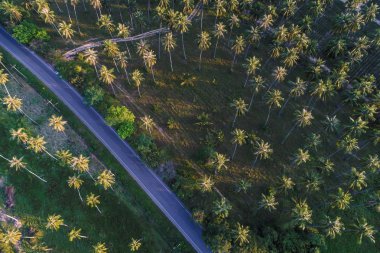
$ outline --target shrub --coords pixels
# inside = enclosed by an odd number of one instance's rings
[[[46,30],[38,27],[33,23],[24,20],[18,25],[13,29],[13,37],[21,43],[25,44],[29,44],[33,41],[48,41],[50,40],[50,36],[48,35]]]
[[[104,98],[104,92],[100,87],[96,86],[91,86],[87,88],[86,88],[84,93],[86,102],[91,105],[96,105],[102,102]]]
[[[138,152],[141,156],[144,161],[151,167],[154,168],[158,167],[161,163],[163,163],[165,159],[165,155],[163,151],[159,149],[152,138],[144,134],[141,134],[141,135],[137,137],[135,141],[133,143]]]
[[[116,106],[112,105],[112,106],[108,108],[107,114],[106,116],[106,120],[109,125],[114,127],[116,128],[119,135],[124,139],[132,135],[135,131],[135,125],[134,127],[135,117],[134,115],[127,107],[123,106]]]

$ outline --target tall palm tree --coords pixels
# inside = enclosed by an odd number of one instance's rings
[[[117,32],[119,33],[116,35],[125,39],[129,37],[130,37],[131,31],[130,32],[130,27],[124,24],[120,23],[119,23],[117,27]],[[131,58],[131,55],[128,45],[127,41],[125,44],[126,44],[127,51],[130,58]]]
[[[114,74],[114,69],[108,69],[106,66],[102,65],[100,71],[100,80],[104,83],[111,86],[112,90],[115,96],[115,91],[113,85],[116,78],[116,76]]]
[[[61,33],[57,27],[54,22],[56,21],[56,17],[54,11],[50,10],[50,8],[48,7],[43,7],[39,12],[41,16],[45,23],[52,25],[53,27],[62,38],[63,38],[62,34]]]
[[[167,51],[169,55],[171,70],[173,73],[173,67],[171,51],[176,47],[176,42],[171,31],[164,36],[163,41],[165,51]]]
[[[302,164],[307,163],[310,159],[310,154],[308,150],[306,150],[299,148],[295,154],[292,159],[293,160],[293,164],[296,164],[298,166]]]
[[[148,129],[149,133],[150,135],[152,130],[154,126],[154,124],[155,124],[153,120],[149,115],[145,115],[145,116],[140,118],[142,123],[141,122],[142,127],[144,127],[147,131]]]
[[[102,28],[106,29],[109,33],[112,38],[113,36],[112,34],[115,30],[115,25],[114,25],[110,15],[100,15],[100,17],[98,23],[99,27]]]
[[[27,144],[28,138],[28,134],[26,133],[24,128],[18,128],[17,130],[13,129],[10,130],[10,132],[12,140],[17,140],[18,143]]]
[[[116,59],[121,68],[124,69],[125,75],[129,84],[132,84],[130,83],[129,74],[127,68],[128,67],[128,63],[126,55],[126,52],[121,52],[117,55]]]
[[[359,171],[355,168],[354,167],[351,169],[350,180],[350,184],[349,186],[351,189],[362,190],[362,189],[367,187],[367,184],[366,179],[367,181],[366,171]]]
[[[341,220],[341,217],[337,217],[333,220],[330,219],[330,217],[326,216],[325,219],[326,220],[324,226],[325,226],[324,230],[325,230],[326,235],[332,239],[334,239],[337,235],[341,235],[342,233],[345,229],[344,225]]]
[[[129,247],[130,251],[134,252],[139,250],[142,245],[141,240],[142,239],[137,240],[137,239],[132,238],[131,243],[130,242]]]
[[[81,233],[82,229],[78,229],[74,227],[72,230],[71,229],[68,235],[70,243],[71,242],[75,240],[80,240],[84,238],[88,238],[85,236],[81,235]]]
[[[94,253],[106,253],[108,252],[108,248],[107,248],[105,243],[102,243],[100,242],[95,245],[93,245],[94,251]]]
[[[37,125],[37,123],[21,109],[23,104],[22,99],[15,96],[13,96],[13,97],[9,95],[2,99],[3,100],[3,104],[5,105],[7,110],[13,112],[18,111],[26,117],[32,122]]]
[[[199,186],[201,191],[204,192],[211,192],[214,184],[213,179],[212,181],[211,177],[204,175],[200,181],[199,182]]]
[[[201,70],[202,56],[203,51],[208,50],[211,44],[211,38],[208,32],[204,31],[203,30],[199,36],[198,41],[198,46],[200,50],[200,55],[199,70]]]
[[[96,73],[99,78],[99,74],[96,66],[98,62],[98,55],[96,51],[90,48],[84,52],[84,59],[87,64],[93,65]]]
[[[150,50],[146,52],[143,57],[145,62],[146,62],[147,67],[151,70],[152,75],[154,82],[156,82],[153,68],[157,62],[156,55],[153,50]]]
[[[253,167],[255,166],[258,159],[258,158],[266,160],[267,159],[272,155],[273,151],[270,144],[269,143],[264,141],[265,140],[258,140],[260,141],[256,141],[254,145],[254,150],[255,148],[254,155],[256,156],[252,166]]]
[[[115,184],[115,175],[109,170],[106,169],[102,171],[97,178],[97,182],[96,183],[103,186],[104,189],[107,190],[109,188],[113,189],[112,186],[113,185]]]
[[[187,17],[187,16],[182,13],[180,13],[177,19],[177,21],[175,25],[175,29],[179,32],[180,32],[182,40],[182,47],[183,51],[184,59],[187,60],[186,51],[185,53],[184,37],[184,33],[188,32],[189,28],[189,27],[191,24],[190,20]]]
[[[13,79],[19,84],[21,85],[20,81],[18,81],[18,80],[9,70],[6,66],[3,60],[3,55],[0,51],[0,65],[6,70],[7,74],[11,76],[12,78]]]
[[[300,97],[304,95],[306,91],[307,85],[307,83],[300,78],[298,76],[295,82],[290,81],[289,83],[293,86],[292,87],[286,100],[279,113],[279,115],[281,115],[289,101],[292,98]]]
[[[280,108],[282,103],[284,99],[282,96],[282,92],[279,90],[275,89],[268,92],[267,101],[267,105],[269,105],[269,108],[267,117],[265,122],[264,127],[266,127],[268,123],[272,107],[275,107]]]
[[[64,221],[61,215],[60,215],[52,214],[54,215],[49,215],[47,219],[46,229],[51,229],[49,230],[57,231],[59,230],[61,226],[67,226],[64,222]]]
[[[63,120],[62,116],[60,116],[52,115],[49,119],[49,126],[53,128],[55,131],[60,132],[64,132],[65,130],[65,126],[67,122]]]
[[[277,200],[276,201],[275,193],[274,191],[270,191],[269,194],[265,195],[266,194],[262,194],[262,198],[259,203],[259,208],[263,208],[271,212],[277,209],[278,204],[279,204]]]
[[[94,9],[96,13],[96,14],[99,21],[99,15],[101,16],[102,14],[101,10],[102,6],[102,4],[101,0],[90,0],[90,3],[91,5]],[[97,9],[98,11],[99,9],[99,14],[98,13]]]
[[[219,23],[215,25],[215,31],[214,29],[213,34],[216,39],[216,41],[214,51],[213,57],[216,58],[216,52],[220,38],[224,38],[226,31],[227,33],[226,26],[222,23],[224,22],[219,22]]]
[[[80,22],[79,24],[77,13],[76,8],[78,4],[79,0],[70,0],[70,3],[74,10],[74,13],[75,17],[78,30],[78,33],[81,34],[80,26]]]
[[[289,191],[294,189],[295,184],[292,178],[285,175],[284,175],[280,178],[279,179],[279,186],[280,190],[287,194],[288,192]]]
[[[36,153],[44,152],[48,155],[55,160],[57,160],[57,158],[49,152],[47,150],[45,146],[46,142],[44,138],[44,136],[37,135],[36,137],[29,137],[28,140],[27,145],[27,149],[31,150]]]
[[[114,63],[115,67],[119,73],[119,70],[117,66],[116,59],[120,54],[120,50],[117,44],[111,40],[107,40],[105,41],[104,42],[104,51],[106,54],[108,56],[112,58]]]
[[[5,231],[0,233],[1,237],[1,243],[7,246],[3,247],[5,248],[9,248],[10,245],[17,246],[20,244],[20,239],[21,241],[22,236],[21,232],[16,228],[8,228],[3,230]],[[12,252],[14,251],[9,251]]]
[[[212,159],[211,157],[211,164],[213,164],[215,169],[214,172],[214,174],[216,174],[223,169],[227,169],[227,167],[226,163],[229,162],[229,159],[223,154],[216,152],[213,155]]]
[[[99,213],[101,213],[101,212],[98,206],[100,204],[100,200],[98,199],[101,197],[92,193],[91,193],[86,196],[86,202],[87,206],[94,207],[98,210]]]
[[[70,188],[72,188],[76,190],[77,190],[79,197],[81,201],[82,203],[83,201],[83,200],[82,196],[80,192],[80,189],[82,185],[85,182],[78,176],[71,176],[67,181],[68,184]]]
[[[312,223],[312,211],[305,199],[303,200],[293,200],[295,204],[294,208],[292,210],[291,216],[293,217],[293,221],[299,228],[303,230],[305,229],[307,225]]]
[[[246,78],[245,82],[244,87],[247,85],[250,75],[254,75],[256,72],[261,66],[260,58],[259,60],[258,58],[254,56],[247,59],[247,63],[243,66],[246,68]]]
[[[133,82],[136,87],[137,87],[139,96],[141,97],[140,88],[141,85],[144,80],[143,74],[137,69],[132,72],[132,77],[131,77]]]
[[[232,127],[234,127],[237,117],[237,116],[242,115],[243,115],[248,111],[247,106],[247,105],[243,99],[241,98],[240,98],[233,100],[233,101],[230,105],[232,108],[233,106],[235,110],[235,114],[233,122]]]
[[[229,36],[228,39],[228,45],[230,45],[230,41],[232,34],[233,28],[239,28],[240,26],[240,20],[238,16],[234,14],[233,13],[231,17],[228,21],[229,26],[230,30]]]
[[[21,169],[25,170],[29,173],[36,177],[40,180],[45,183],[47,183],[47,181],[30,170],[26,167],[27,165],[24,161],[23,163],[23,158],[18,158],[14,156],[13,155],[12,159],[9,159],[4,156],[0,154],[0,158],[2,158],[8,162],[10,167],[10,168],[14,168],[17,171]]]
[[[346,192],[341,188],[339,186],[337,194],[331,195],[332,199],[332,207],[337,208],[340,210],[343,210],[348,209],[350,204],[352,200],[352,196],[349,191],[346,191]]]
[[[282,142],[282,144],[284,144],[292,132],[297,126],[299,127],[303,127],[311,125],[311,121],[312,121],[314,117],[313,117],[312,113],[305,108],[301,109],[303,110],[296,110],[295,115],[295,123],[291,129],[289,131],[285,137]]]
[[[252,94],[248,108],[248,112],[250,110],[253,104],[254,98],[255,95],[259,93],[259,92],[265,88],[264,84],[264,80],[262,76],[258,75],[257,76],[252,79],[254,80],[251,80],[251,85],[250,85],[252,88]]]
[[[11,24],[14,24],[21,21],[23,17],[22,9],[19,6],[8,1],[2,1],[0,4],[0,10],[2,10],[3,11],[5,15],[9,16],[9,17]]]
[[[246,130],[238,129],[234,129],[234,131],[232,133],[233,137],[232,139],[232,143],[235,144],[234,150],[232,156],[231,155],[231,159],[232,161],[234,157],[237,149],[238,144],[240,146],[241,146],[246,143],[247,135],[245,131]]]
[[[265,14],[261,20],[260,25],[260,27],[264,29],[264,30],[268,30],[273,24],[274,23],[274,19],[272,14]]]
[[[215,3],[215,11],[216,9],[215,14],[216,14],[215,16],[215,20],[214,24],[216,27],[217,20],[218,18],[224,16],[227,11],[225,7],[226,3],[226,1],[224,0],[216,0]]]
[[[6,85],[9,80],[9,77],[7,73],[5,73],[3,69],[0,69],[0,85],[4,86],[5,89],[9,97],[10,95],[10,94],[8,90],[7,85]]]
[[[81,173],[89,171],[89,158],[84,156],[81,153],[80,155],[71,159],[71,166],[73,169],[73,170],[81,172]]]
[[[208,4],[209,2],[209,0],[201,0],[201,31],[203,31],[203,24],[204,10],[204,6]]]
[[[249,236],[250,230],[248,226],[244,226],[239,223],[237,223],[236,230],[234,230],[234,234],[235,242],[237,242],[241,248],[244,245],[249,243]]]
[[[66,6],[66,10],[67,10],[70,22],[71,24],[72,22],[72,20],[69,8],[68,4],[68,0],[64,0],[65,6]]]
[[[367,220],[364,218],[360,218],[362,219],[357,219],[357,223],[353,225],[355,231],[358,235],[358,243],[361,244],[362,242],[363,237],[365,237],[369,239],[372,243],[375,243],[375,238],[374,234],[377,232],[373,226],[368,224]]]
[[[257,44],[257,47],[259,44],[261,39],[260,28],[257,26],[251,26],[249,30],[246,32],[248,32],[248,36],[247,40],[248,42],[248,46],[245,55],[246,58],[252,45]]]
[[[241,54],[244,50],[245,48],[245,44],[246,44],[244,39],[243,36],[237,36],[232,47],[232,49],[234,53],[233,59],[231,65],[231,71],[233,71],[233,67],[236,59],[236,56]]]

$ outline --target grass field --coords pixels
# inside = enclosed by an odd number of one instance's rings
[[[1,111],[1,119],[0,130],[3,137],[0,147],[1,153],[9,157],[14,155],[23,157],[28,164],[28,168],[45,178],[49,182],[45,184],[25,172],[20,172],[9,171],[6,183],[16,188],[14,211],[12,210],[13,215],[20,218],[27,224],[32,224],[34,228],[42,229],[46,224],[47,216],[53,214],[61,214],[69,228],[77,227],[82,228],[82,233],[90,238],[78,242],[70,243],[67,238],[68,228],[63,228],[58,232],[46,232],[43,239],[48,246],[59,252],[89,252],[93,245],[100,241],[105,242],[111,252],[128,252],[128,245],[131,238],[142,239],[141,252],[168,252],[174,249],[186,252],[192,252],[178,233],[124,170],[89,132],[80,125],[79,121],[51,96],[48,96],[56,106],[56,110],[28,84],[22,80],[23,87],[14,82],[8,84],[11,94],[22,97],[25,107],[24,111],[41,125],[37,126],[31,124],[19,115]],[[55,150],[63,148],[69,148],[76,153],[82,153],[88,156],[97,156],[91,160],[91,173],[95,174],[106,165],[117,175],[117,182],[113,191],[105,191],[94,185],[89,177],[85,178],[85,183],[80,193],[84,196],[91,192],[101,196],[101,216],[95,209],[91,209],[81,202],[75,190],[68,188],[66,180],[72,173],[69,168],[60,166],[46,155],[37,155],[25,149],[22,145],[10,140],[9,129],[16,126],[28,128],[32,133],[46,136],[48,150]],[[70,127],[65,134],[54,134],[47,126],[47,118],[53,114],[63,114],[66,120],[70,119]],[[43,89],[37,80],[19,66],[17,68],[24,73],[36,89]],[[2,160],[2,169],[8,171],[6,163]],[[80,129],[79,134],[83,135],[82,139],[74,129]],[[9,63],[16,64],[13,60],[7,57]],[[48,91],[39,90],[47,97]]]

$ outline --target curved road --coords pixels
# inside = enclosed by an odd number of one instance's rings
[[[90,130],[107,148],[152,200],[175,226],[198,253],[210,253],[211,251],[206,245],[202,238],[202,230],[193,220],[190,213],[188,211],[176,196],[141,160],[131,147],[117,135],[117,134],[92,107],[87,106],[79,93],[67,82],[59,78],[54,69],[33,52],[17,42],[0,26],[0,45],[28,69],[38,78],[87,126]]]

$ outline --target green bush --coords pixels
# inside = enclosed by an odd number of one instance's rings
[[[151,137],[144,134],[140,134],[133,143],[133,145],[136,149],[143,159],[150,167],[155,168],[165,161],[165,153],[157,147],[157,146],[154,142],[154,141]]]
[[[91,86],[87,88],[86,88],[84,93],[86,102],[91,105],[96,105],[102,102],[104,98],[104,92],[100,87],[96,86]]]
[[[38,27],[33,23],[27,21],[23,21],[13,29],[13,37],[21,43],[25,44],[29,44],[34,41],[48,41],[50,40],[50,36],[48,35],[46,30]]]
[[[124,139],[132,135],[135,131],[135,125],[134,127],[135,117],[134,115],[127,107],[123,106],[116,106],[112,105],[112,106],[108,108],[107,114],[106,116],[106,120],[109,125],[114,127],[116,128],[119,135]]]

